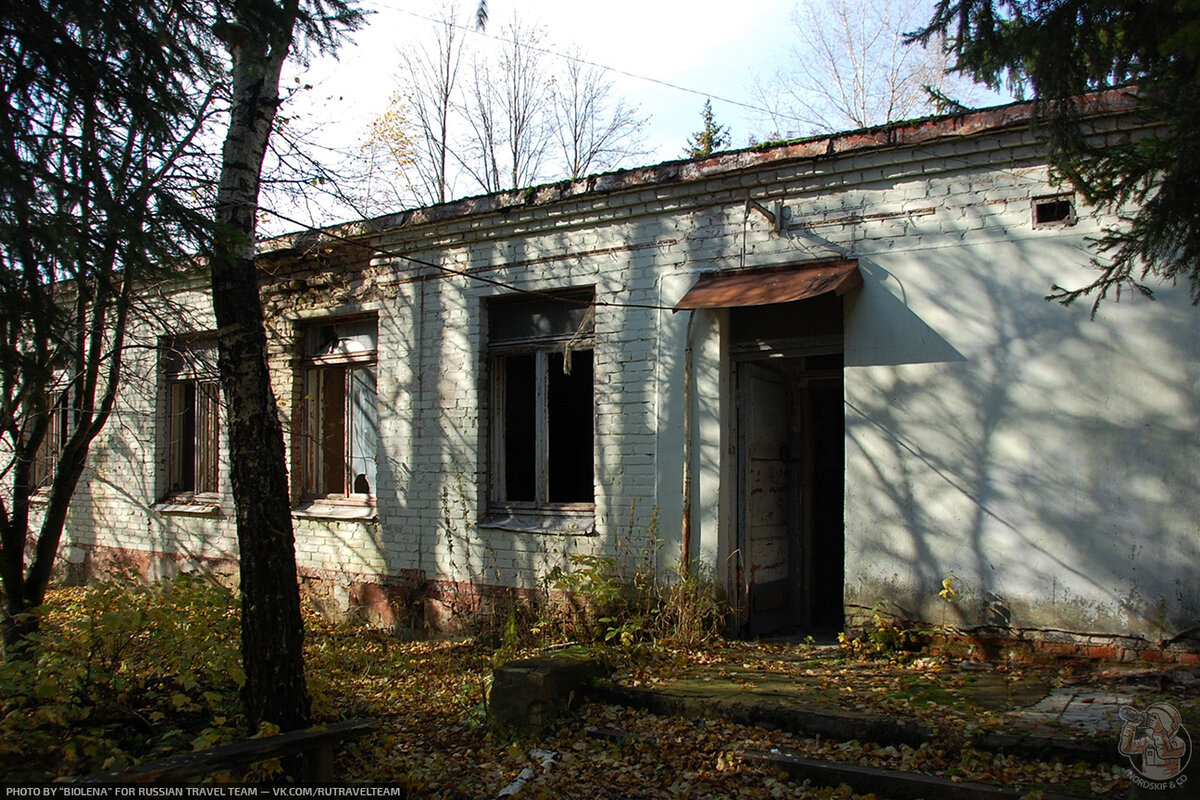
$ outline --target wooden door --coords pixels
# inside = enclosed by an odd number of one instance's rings
[[[739,393],[740,507],[739,545],[744,552],[741,590],[745,593],[748,633],[754,635],[782,629],[792,624],[794,583],[792,572],[796,498],[789,470],[789,441],[792,418],[789,385],[786,374],[759,364],[745,363],[741,365]]]

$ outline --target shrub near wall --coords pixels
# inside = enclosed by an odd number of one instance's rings
[[[239,690],[244,680],[240,661],[238,603],[233,592],[206,579],[187,577],[149,586],[132,581],[53,591],[48,605],[43,608],[42,630],[23,653],[0,666],[0,758],[6,763],[6,782],[36,782],[127,766],[132,762],[231,741],[244,736]]]

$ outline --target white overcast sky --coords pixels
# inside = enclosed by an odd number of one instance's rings
[[[763,132],[748,119],[752,112],[718,98],[753,104],[750,88],[754,72],[767,76],[786,55],[794,30],[789,19],[794,0],[609,0],[490,0],[488,33],[496,34],[516,11],[524,23],[540,23],[546,34],[546,48],[561,51],[578,44],[584,57],[615,70],[611,75],[616,90],[650,117],[645,164],[682,157],[689,135],[701,128],[700,113],[706,96],[711,93],[716,121],[731,128],[733,147],[745,146],[750,134]],[[343,50],[337,62],[317,61],[302,79],[315,86],[297,110],[317,121],[334,125],[339,138],[360,136],[368,118],[382,111],[396,82],[397,49],[406,41],[433,28],[423,17],[437,17],[438,0],[364,0],[363,8],[376,12]],[[672,89],[632,74],[693,90]],[[473,11],[474,0],[462,0]]]

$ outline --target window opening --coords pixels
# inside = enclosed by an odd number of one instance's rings
[[[532,508],[558,507],[594,503],[594,472],[593,293],[591,289],[548,298],[494,301],[489,310],[492,389],[492,501],[498,505]]]
[[[594,416],[593,395],[592,350],[573,351],[568,372],[565,352],[547,353],[548,365],[547,413],[548,417],[548,498],[551,503],[594,502],[593,421]]]
[[[39,491],[48,489],[56,471],[68,438],[69,402],[68,389],[51,390],[47,400],[48,426],[37,448],[32,466],[31,483],[35,490]]]
[[[376,384],[377,324],[374,318],[315,324],[305,331],[304,388],[305,417],[303,492],[307,495],[372,501],[376,492],[378,425]]]
[[[1048,197],[1034,198],[1034,227],[1058,224],[1063,225],[1073,225],[1076,221],[1073,204],[1073,197],[1069,195]]]
[[[165,355],[167,391],[168,446],[167,451],[167,490],[170,495],[214,494],[218,492],[220,432],[219,427],[219,388],[217,368],[217,346],[215,341],[172,342]]]

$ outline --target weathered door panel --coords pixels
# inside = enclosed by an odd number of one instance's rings
[[[792,592],[793,494],[789,478],[788,449],[791,409],[788,383],[784,375],[761,365],[746,363],[741,366],[739,393],[740,485],[741,490],[740,533],[743,561],[742,579],[748,613],[748,632],[753,635],[783,628],[791,623]]]

